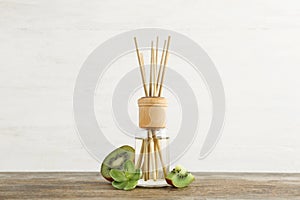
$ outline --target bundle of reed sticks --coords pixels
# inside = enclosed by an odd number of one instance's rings
[[[134,37],[134,41],[136,49],[137,56],[141,74],[145,97],[161,97],[164,80],[169,53],[169,48],[171,36],[168,36],[168,39],[164,41],[163,48],[161,54],[160,61],[158,64],[159,54],[159,39],[160,38],[156,37],[156,41],[155,48],[152,40],[151,45],[150,67],[149,74],[149,81],[147,85],[146,79],[146,75],[144,59],[143,53],[140,52],[138,46],[136,37]],[[144,181],[150,180],[150,173],[152,173],[153,180],[158,180],[158,156],[160,160],[163,171],[164,178],[167,176],[167,171],[166,167],[162,153],[159,139],[156,135],[156,129],[147,130],[147,138],[143,139],[139,157],[137,161],[137,168],[142,168]],[[142,160],[144,161],[142,167]],[[152,171],[150,170],[152,167]]]

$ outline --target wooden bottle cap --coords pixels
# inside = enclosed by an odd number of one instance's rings
[[[168,105],[167,104],[167,99],[162,97],[143,97],[138,100],[139,112],[139,126],[140,128],[151,129],[158,129],[165,128],[166,126],[166,110]]]

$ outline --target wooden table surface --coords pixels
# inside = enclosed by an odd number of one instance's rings
[[[177,189],[172,187],[158,188],[137,188],[131,191],[121,191],[115,189],[96,172],[21,172],[17,173],[13,172],[11,173],[0,173],[0,199],[93,199],[300,199],[300,174],[277,174],[255,173],[194,173],[196,179],[188,188]]]

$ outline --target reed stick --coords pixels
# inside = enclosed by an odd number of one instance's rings
[[[166,41],[165,39],[163,49],[161,57],[159,70],[156,83],[156,90],[158,91],[160,79],[161,74],[163,65],[163,63],[165,55]],[[158,95],[157,93],[156,95]]]
[[[168,51],[170,43],[170,41],[171,37],[169,36],[168,35],[168,39],[166,51],[165,55],[164,62],[163,70],[161,79],[159,93],[158,95],[160,98],[162,90],[162,86],[164,81],[165,72],[168,59],[169,54]]]
[[[156,85],[157,85],[156,83],[157,79],[156,81],[157,77],[156,79],[157,75],[157,71],[158,55],[158,43],[159,39],[157,35],[156,42],[156,49],[152,51],[154,51],[153,55],[154,54],[155,55],[154,58],[153,62],[154,64],[153,63],[154,67],[154,78],[153,83],[154,91],[154,95],[152,96],[157,96],[157,89]]]
[[[144,148],[145,142],[143,138],[142,143],[142,144],[139,156],[136,166],[136,168],[141,168],[142,161],[144,152]]]
[[[161,64],[163,59],[164,61],[164,63],[162,73],[160,84],[159,87],[160,85],[158,96],[160,97],[161,95],[162,87],[164,80],[165,73],[165,69],[167,64],[168,58],[169,53],[168,52],[170,41],[170,37],[169,35],[166,51],[165,49],[165,45],[164,43],[163,55],[162,53]],[[157,139],[156,134],[153,134],[153,139],[155,142],[156,148],[157,148],[161,163],[162,164],[164,177],[166,178],[167,174],[166,166],[165,165],[163,159],[162,152],[161,152],[159,140]],[[162,67],[160,65],[160,72]],[[159,82],[159,77],[158,76],[158,80]],[[160,83],[158,82],[157,82],[158,85]],[[158,86],[157,84],[156,86]]]
[[[156,58],[156,54],[154,48],[152,48],[153,55],[152,62],[151,60],[152,64],[153,71],[152,69],[153,73],[153,81],[152,83],[153,87],[152,85],[153,89],[153,93],[152,96],[156,96],[156,86],[155,88],[156,84],[156,68],[155,64],[156,66],[155,62]]]
[[[156,177],[158,177],[158,164],[157,153],[156,140],[155,142],[154,137],[156,137],[156,130],[152,130],[152,134],[154,147],[154,163],[155,161],[154,165],[155,163],[154,172]]]
[[[150,168],[151,158],[150,154],[151,152],[151,148],[150,141],[151,143],[150,129],[147,134],[148,138],[147,145],[148,146],[147,149],[147,161],[148,159],[147,166],[147,176],[149,180],[150,178]]]
[[[156,54],[155,59],[156,57],[155,62],[156,72],[157,70],[158,56],[158,50],[159,42],[159,38],[157,35],[156,44],[156,51],[155,56]]]
[[[154,165],[153,150],[154,150],[153,145],[153,137],[152,139],[151,134],[150,132],[152,131],[149,131],[148,144],[148,152],[149,166],[148,170],[149,176],[150,179],[150,171],[151,173],[153,169],[153,179],[156,180],[156,177],[154,171],[155,173],[154,169]]]
[[[155,163],[154,154],[155,153],[154,142],[153,138],[151,138],[151,144],[150,142],[151,148],[151,161],[152,159],[151,165],[152,163],[151,167],[151,171],[153,174],[153,180],[156,181],[157,179],[156,172],[156,168],[154,167],[156,167]]]
[[[153,135],[154,138],[153,138],[155,141],[156,147],[158,150],[158,152],[160,159],[163,170],[163,172],[165,179],[167,176],[167,172],[166,167],[164,163],[162,154],[159,141],[156,136],[157,135]]]
[[[142,176],[145,182],[146,180],[147,182],[146,169],[146,165],[145,158],[142,166]]]
[[[148,153],[147,155],[148,149],[148,141],[149,140],[145,139],[144,154],[144,170],[142,170],[146,173],[144,175],[144,179],[146,182],[149,178],[148,175],[147,171],[148,173],[148,167],[147,169],[148,165],[148,155],[147,157]]]
[[[145,74],[146,73],[143,73],[142,61],[141,60],[139,51],[136,37],[134,37],[134,39],[136,50],[137,55],[138,59],[138,62],[140,67],[140,71],[142,79],[144,90],[146,98],[147,97],[149,96],[148,93],[146,85]]]
[[[144,81],[143,82],[143,86],[145,90],[145,87],[147,91],[146,76],[145,69],[144,60],[143,53],[140,53],[141,65],[142,74],[142,78]],[[148,94],[148,91],[147,92]],[[149,94],[148,95],[149,97]]]
[[[149,88],[149,95],[150,97],[154,96],[152,94],[152,89],[153,79],[152,81],[153,77],[153,65],[152,67],[153,63],[153,40],[151,43],[151,51],[150,66],[150,73]]]

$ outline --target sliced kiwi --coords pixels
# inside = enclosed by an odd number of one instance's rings
[[[134,162],[135,151],[131,146],[125,145],[118,148],[113,151],[108,155],[106,157],[103,162],[101,166],[101,173],[103,177],[107,180],[112,182],[113,180],[109,173],[111,169],[116,169],[123,170],[123,164],[128,160],[132,160],[130,161]]]
[[[180,188],[188,186],[191,183],[195,180],[194,176],[189,172],[185,171],[187,170],[181,166],[177,166],[167,175],[166,179],[167,183],[175,187]]]
[[[194,177],[191,173],[187,172],[187,173],[183,175],[179,174],[178,174],[172,178],[172,185],[178,188],[186,187],[187,186],[194,181],[195,178]]]

